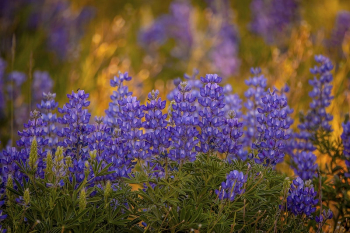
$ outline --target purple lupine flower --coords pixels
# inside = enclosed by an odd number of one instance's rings
[[[42,97],[43,93],[47,93],[51,91],[53,86],[53,81],[50,76],[48,72],[44,71],[35,71],[33,75],[32,91],[33,95],[33,99],[35,103],[39,101]]]
[[[238,70],[240,65],[240,61],[238,57],[238,50],[239,38],[238,31],[235,25],[231,23],[233,19],[233,12],[230,6],[230,1],[226,0],[222,0],[214,1],[207,0],[206,2],[216,18],[220,19],[220,24],[217,29],[218,33],[215,35],[213,35],[215,41],[212,49],[209,54],[210,58],[212,61],[213,69],[217,72],[223,75],[224,79],[231,75],[235,74]]]
[[[320,215],[315,217],[315,221],[318,223],[321,223],[326,220],[334,218],[333,217],[333,213],[329,208],[326,212],[326,210],[323,210],[322,214],[321,212]]]
[[[105,158],[107,164],[108,163],[112,163],[112,165],[109,170],[114,172],[106,177],[110,180],[116,180],[123,177],[128,177],[131,172],[131,171],[136,163],[134,160],[127,157],[127,149],[126,144],[127,140],[122,137],[122,130],[117,128],[116,128],[112,134],[109,143],[108,151],[106,151],[106,155],[102,158]]]
[[[171,129],[172,147],[169,153],[169,158],[174,161],[181,163],[185,161],[194,161],[196,158],[196,153],[194,149],[198,142],[195,138],[199,135],[195,125],[198,125],[198,118],[192,114],[196,111],[196,107],[194,104],[196,97],[191,94],[191,87],[185,82],[181,82],[177,87],[179,92],[174,97],[175,103],[171,106],[173,110],[171,122],[173,126]]]
[[[128,96],[119,101],[120,106],[122,111],[119,113],[118,124],[121,130],[121,137],[125,140],[124,147],[123,151],[127,158],[128,159],[135,159],[147,161],[151,155],[148,151],[150,144],[145,140],[146,136],[142,130],[142,119],[144,116],[144,112],[145,106],[141,105],[137,98],[132,96]]]
[[[84,90],[80,90],[76,93],[72,91],[72,95],[68,94],[67,95],[69,102],[64,105],[63,108],[58,108],[58,111],[64,116],[58,118],[57,121],[64,126],[61,130],[57,130],[57,135],[63,138],[63,141],[58,142],[58,145],[66,148],[66,155],[68,155],[75,159],[79,160],[81,157],[83,161],[87,156],[88,151],[87,148],[88,141],[87,139],[94,128],[89,123],[91,115],[86,108],[90,105],[90,101],[86,101],[90,94],[85,93]]]
[[[239,122],[237,118],[235,116],[235,112],[231,110],[228,114],[228,117],[226,118],[224,123],[222,127],[222,137],[219,139],[221,140],[218,145],[218,152],[226,154],[226,159],[230,161],[237,159],[245,160],[246,158],[245,157],[241,157],[241,154],[239,154],[239,150],[241,149],[242,145],[240,145],[238,140],[243,134],[241,128],[243,124],[243,123]]]
[[[230,84],[226,84],[223,89],[224,93],[225,107],[222,109],[225,111],[225,115],[227,115],[230,111],[234,111],[235,113],[236,118],[240,118],[242,115],[242,110],[241,112],[242,106],[242,101],[239,96],[238,94],[233,94],[232,91],[233,90],[231,85]]]
[[[87,138],[89,144],[88,146],[90,151],[96,150],[97,156],[97,160],[103,160],[106,156],[109,157],[105,154],[108,149],[112,132],[112,129],[107,125],[103,123],[104,118],[102,117],[95,117],[95,121],[96,123],[94,127],[94,131],[91,134],[89,138]]]
[[[224,123],[224,113],[223,109],[225,105],[224,100],[223,88],[218,85],[222,80],[222,78],[215,74],[208,74],[204,77],[201,78],[202,83],[206,85],[200,89],[200,94],[201,96],[198,100],[199,104],[204,108],[198,112],[201,119],[198,124],[201,129],[201,132],[198,137],[200,141],[200,145],[195,148],[199,152],[206,153],[210,153],[217,149],[219,145],[220,139],[222,135],[220,128]]]
[[[337,14],[336,20],[332,33],[331,38],[328,44],[329,47],[334,48],[340,52],[341,52],[342,44],[347,33],[350,33],[350,12],[348,11],[339,11]]]
[[[226,77],[235,74],[238,70],[240,65],[240,61],[238,57],[238,33],[234,25],[227,22],[224,22],[217,36],[218,43],[215,45],[210,54],[213,64],[214,68],[217,72],[221,72],[224,77]]]
[[[285,34],[288,35],[293,24],[299,21],[300,16],[299,9],[299,3],[295,0],[270,0],[253,0],[251,4],[251,8],[253,17],[251,24],[251,30],[255,33],[263,37],[266,42],[270,44],[280,42],[281,35]]]
[[[203,84],[197,77],[199,73],[198,69],[194,69],[192,75],[184,74],[184,80],[191,89],[189,93],[197,100],[200,96],[200,88],[204,87],[203,86]],[[175,88],[168,93],[167,97],[170,101],[174,100],[174,96],[181,92],[179,90],[177,87],[182,81],[182,79],[178,78],[173,80],[173,82],[175,86]],[[196,107],[196,111],[192,113],[193,116],[198,117],[198,113],[202,108],[202,106],[196,101],[192,104]]]
[[[312,98],[312,102],[310,104],[310,110],[305,117],[305,121],[301,123],[298,127],[302,130],[315,131],[321,128],[326,131],[332,131],[329,121],[333,119],[332,115],[326,112],[326,108],[331,105],[331,100],[335,97],[331,96],[332,86],[330,83],[333,79],[333,75],[329,72],[334,68],[331,62],[328,58],[321,55],[315,56],[315,61],[320,65],[310,69],[310,72],[315,75],[313,80],[309,80],[309,85],[313,86],[313,90],[308,95]],[[319,79],[315,76],[319,75]]]
[[[146,112],[145,117],[145,122],[143,122],[143,125],[146,130],[146,140],[150,146],[150,151],[152,155],[156,155],[163,156],[167,154],[167,149],[170,145],[170,130],[171,129],[167,128],[168,123],[166,120],[168,114],[162,114],[162,110],[166,107],[166,101],[162,101],[158,96],[160,91],[156,90],[158,91],[153,91],[148,94],[148,98],[149,102],[146,104],[145,109]]]
[[[119,117],[119,112],[121,112],[121,108],[119,102],[120,101],[124,98],[132,95],[132,92],[129,92],[128,87],[129,86],[124,86],[124,81],[129,81],[133,78],[129,76],[127,72],[123,73],[119,73],[119,77],[115,76],[111,81],[110,79],[110,85],[113,87],[117,87],[117,91],[113,91],[113,93],[110,98],[111,98],[112,102],[109,103],[109,108],[105,111],[106,115],[105,119],[105,123],[112,127],[114,127],[118,126],[117,118]]]
[[[310,85],[313,86],[313,90],[308,94],[313,99],[310,105],[310,109],[304,117],[302,115],[301,122],[298,126],[300,131],[298,133],[294,133],[289,150],[292,156],[292,164],[294,159],[296,164],[305,160],[302,158],[297,158],[303,150],[312,152],[316,149],[311,140],[314,138],[317,131],[321,129],[328,132],[332,131],[331,125],[328,123],[333,119],[332,115],[326,112],[326,108],[330,105],[333,98],[331,95],[332,85],[329,83],[334,79],[330,72],[333,68],[331,61],[326,57],[319,55],[314,58],[319,65],[309,70],[311,73],[315,75],[314,79],[309,81]],[[302,167],[315,167],[305,163]],[[298,173],[304,172],[302,171],[295,171]],[[317,74],[319,78],[316,77]]]
[[[69,167],[69,171],[75,176],[77,183],[77,185],[84,181],[86,179],[90,181],[93,176],[91,166],[90,166],[88,161],[87,160],[79,159],[74,158],[73,161],[72,167]],[[72,175],[68,177],[72,182],[73,177]],[[92,185],[91,181],[89,184],[88,182],[88,186]]]
[[[48,139],[48,145],[51,149],[56,147],[58,142],[57,131],[57,127],[56,125],[57,121],[57,117],[56,113],[52,112],[58,107],[58,102],[55,102],[56,94],[54,93],[49,93],[51,92],[45,93],[45,91],[42,95],[43,99],[42,99],[40,104],[37,104],[37,108],[42,111],[41,115],[42,121],[46,123],[46,127],[44,127],[44,131],[46,136],[45,138]]]
[[[39,111],[35,110],[30,113],[30,119],[26,125],[25,123],[23,131],[18,131],[18,135],[21,137],[20,140],[16,141],[17,146],[21,148],[20,154],[24,159],[29,157],[30,150],[34,136],[37,142],[38,160],[37,174],[41,177],[45,176],[44,175],[44,168],[45,168],[43,160],[46,156],[46,152],[45,148],[48,144],[49,140],[45,137],[46,135],[45,128],[47,127],[47,123],[42,120],[41,116],[42,115]]]
[[[7,184],[8,176],[10,175],[15,179],[19,181],[21,181],[24,176],[24,175],[20,170],[16,162],[23,163],[25,164],[28,158],[28,156],[26,156],[22,153],[21,153],[14,147],[7,146],[0,154],[0,177],[3,183]],[[0,194],[4,193],[5,190],[3,186],[1,189],[0,187]]]
[[[105,131],[100,133],[106,137],[110,137],[106,141],[107,150],[103,152],[102,157],[106,163],[112,163],[112,165],[108,170],[114,172],[103,179],[115,180],[123,177],[128,177],[136,162],[134,161],[135,157],[147,159],[146,153],[148,149],[145,145],[146,145],[144,138],[145,136],[141,130],[144,106],[140,106],[140,102],[136,100],[136,97],[132,97],[132,92],[129,92],[128,87],[124,85],[124,81],[129,81],[133,78],[126,73],[119,73],[119,76],[115,76],[110,82],[110,86],[119,88],[111,95],[112,102],[109,103],[109,107],[106,111],[106,116],[104,120],[104,126],[112,131],[107,136]]]
[[[242,194],[246,191],[243,187],[244,185],[247,181],[247,175],[244,175],[243,172],[240,172],[236,170],[234,170],[229,173],[226,177],[226,181],[221,183],[221,187],[219,190],[215,190],[215,192],[218,196],[220,200],[228,199],[230,201],[234,201],[237,196]]]
[[[350,178],[350,122],[348,122],[342,124],[343,130],[343,132],[341,136],[342,141],[344,148],[343,155],[344,153],[345,162],[348,171],[344,173],[345,177],[346,177]]]
[[[316,163],[316,157],[313,153],[304,151],[302,151],[302,152],[293,156],[292,162],[292,166],[296,175],[300,177],[301,179],[305,181],[311,179],[315,176],[316,176],[316,171],[318,167]]]
[[[7,218],[7,214],[4,213],[2,209],[0,209],[0,219],[0,223]],[[0,225],[0,231],[1,233],[5,233],[7,230],[2,228],[2,225]],[[5,201],[0,201],[0,208],[5,204]]]
[[[258,154],[255,160],[257,163],[262,164],[269,166],[274,166],[278,163],[282,162],[284,158],[285,154],[285,150],[286,142],[290,136],[287,131],[290,127],[293,122],[289,116],[288,118],[289,113],[287,105],[287,99],[283,97],[277,95],[276,90],[270,91],[262,98],[262,105],[257,109],[259,114],[257,115],[257,119],[258,125],[257,129],[259,136],[258,142],[253,144],[252,148],[258,150]]]
[[[258,126],[257,117],[258,113],[257,108],[262,105],[262,98],[265,94],[267,83],[266,85],[267,80],[261,73],[261,68],[251,68],[250,73],[255,76],[245,81],[245,82],[249,87],[247,91],[244,94],[247,99],[244,105],[247,110],[246,114],[243,115],[243,121],[245,130],[244,135],[242,141],[244,147],[251,148],[253,142],[257,141],[257,124]]]
[[[91,154],[96,149],[96,158],[97,162],[102,162],[101,170],[102,169],[109,164],[113,164],[108,168],[108,172],[114,172],[102,177],[95,177],[94,182],[97,183],[108,180],[116,181],[119,177],[127,177],[131,171],[130,166],[132,164],[131,161],[127,161],[123,155],[123,151],[121,150],[121,146],[118,142],[118,135],[114,135],[112,132],[112,128],[102,122],[104,121],[103,117],[95,117],[95,123],[96,121],[95,129],[88,139],[90,152]]]
[[[188,52],[189,52],[193,42],[193,36],[191,31],[190,20],[190,15],[192,7],[188,2],[176,1],[170,4],[170,14],[163,15],[156,19],[152,26],[147,29],[140,32],[139,40],[141,45],[146,48],[149,48],[151,44],[155,43],[160,45],[164,43],[169,39],[174,39],[176,42],[176,47],[173,49],[172,54],[173,56],[178,57],[188,56]]]
[[[305,182],[299,177],[297,177],[292,183],[289,190],[289,194],[287,198],[287,209],[295,215],[301,215],[305,214],[306,216],[310,217],[310,215],[316,211],[316,207],[315,206],[318,202],[319,201],[316,197],[317,193],[314,189],[313,184],[312,186],[311,181],[307,181]]]

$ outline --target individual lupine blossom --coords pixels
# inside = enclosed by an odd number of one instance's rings
[[[44,71],[35,71],[33,75],[33,79],[32,88],[33,99],[34,103],[36,103],[40,101],[42,97],[42,93],[47,93],[51,91],[53,86],[53,81],[50,76],[48,72]]]
[[[267,83],[266,85],[267,79],[261,73],[261,68],[251,68],[250,72],[254,76],[245,81],[246,85],[249,86],[248,90],[244,94],[247,99],[244,105],[247,111],[243,116],[243,120],[245,129],[244,134],[243,141],[243,145],[250,148],[254,142],[258,139],[256,137],[257,133],[257,124],[258,126],[257,117],[258,113],[257,109],[262,103],[261,98],[265,95],[266,89]]]
[[[321,215],[315,217],[315,221],[318,223],[321,223],[329,219],[332,219],[333,217],[333,213],[329,208],[326,212],[326,210],[321,211],[323,212],[319,214]]]
[[[109,125],[110,127],[114,127],[118,126],[118,124],[117,120],[119,117],[119,112],[121,112],[121,109],[119,101],[120,101],[124,98],[132,95],[132,92],[129,92],[128,88],[129,87],[124,85],[124,81],[129,81],[133,78],[129,76],[127,72],[123,73],[119,72],[119,76],[114,76],[114,78],[110,80],[110,85],[113,87],[117,87],[117,91],[113,91],[113,93],[110,98],[111,98],[112,102],[109,103],[109,108],[105,111],[106,115],[105,119],[105,123]]]
[[[196,158],[196,152],[194,151],[195,145],[198,145],[199,140],[195,139],[198,135],[196,127],[199,123],[198,118],[193,115],[196,110],[196,106],[193,105],[196,99],[191,93],[191,87],[185,82],[181,82],[177,87],[179,91],[174,97],[175,103],[172,104],[172,111],[171,113],[172,117],[171,122],[173,126],[171,129],[171,137],[172,141],[171,148],[169,152],[169,158],[174,161],[181,163],[185,161],[194,161]]]
[[[238,195],[242,195],[245,191],[244,186],[247,181],[247,175],[244,175],[243,172],[240,172],[236,170],[234,170],[229,173],[226,177],[226,181],[222,182],[221,186],[219,190],[215,190],[215,192],[218,196],[220,200],[222,200],[226,199],[230,201],[234,201]]]
[[[57,135],[64,139],[57,144],[66,148],[66,155],[68,155],[75,159],[79,160],[81,157],[84,161],[88,154],[88,150],[87,146],[88,142],[88,137],[93,130],[93,127],[89,123],[91,115],[86,108],[91,103],[87,99],[89,96],[89,94],[85,93],[84,90],[79,90],[76,94],[73,90],[71,94],[67,94],[69,102],[64,105],[63,108],[58,108],[58,111],[64,116],[58,118],[57,122],[65,126],[61,130],[57,130]]]
[[[320,201],[316,198],[317,194],[317,193],[314,189],[313,185],[312,185],[310,180],[305,182],[299,177],[297,177],[292,183],[290,187],[289,192],[287,199],[287,210],[291,212],[296,216],[305,214],[309,218],[313,212],[317,211],[315,205]]]
[[[332,86],[330,83],[333,79],[333,75],[331,73],[332,68],[333,70],[333,65],[330,60],[326,57],[321,55],[315,55],[315,61],[320,64],[309,70],[314,76],[313,80],[309,80],[309,85],[313,86],[313,90],[308,94],[312,98],[312,102],[310,104],[310,109],[305,117],[305,121],[300,124],[298,128],[302,130],[315,131],[322,129],[326,131],[333,131],[329,123],[333,119],[332,115],[326,112],[326,108],[331,105],[331,100],[335,97],[331,96]]]
[[[137,98],[132,96],[128,96],[119,101],[118,101],[122,110],[123,111],[119,112],[118,124],[121,130],[121,135],[125,142],[123,146],[123,152],[127,159],[136,159],[145,161],[149,159],[151,155],[149,152],[149,145],[145,139],[146,137],[142,130],[142,120],[144,116],[144,112],[145,106],[141,105]]]
[[[159,90],[154,91],[154,90],[148,94],[148,98],[149,102],[148,101],[145,107],[145,121],[143,122],[143,126],[146,130],[146,140],[150,146],[150,153],[153,155],[165,156],[167,153],[167,149],[170,145],[170,130],[171,129],[167,128],[168,123],[166,119],[168,115],[161,112],[166,107],[166,101],[162,101],[160,97],[158,97],[159,93]]]
[[[344,173],[345,177],[350,178],[350,122],[348,122],[342,124],[343,128],[343,132],[341,136],[342,141],[344,148],[343,154],[344,154],[345,163],[347,167],[347,172]]]
[[[311,152],[303,151],[302,152],[293,156],[292,161],[292,166],[296,175],[300,177],[301,179],[305,181],[311,179],[316,176],[316,171],[318,167],[317,163],[316,165],[316,161],[317,157]]]
[[[257,120],[258,124],[257,129],[259,136],[257,143],[253,143],[252,148],[258,150],[257,158],[255,158],[256,163],[263,164],[267,166],[274,166],[278,163],[282,162],[284,158],[285,154],[285,149],[287,141],[290,137],[288,130],[293,122],[293,121],[288,115],[289,113],[287,105],[287,99],[283,97],[277,95],[276,90],[270,91],[262,98],[262,104],[258,110]]]
[[[224,111],[226,116],[230,111],[234,111],[237,118],[241,118],[242,114],[242,98],[241,100],[238,94],[233,94],[232,92],[233,90],[231,85],[229,84],[228,84],[223,87],[223,88],[225,104],[223,111]]]
[[[45,125],[44,130],[46,136],[45,139],[48,139],[48,147],[52,148],[56,147],[58,142],[58,138],[56,134],[57,132],[57,127],[56,125],[57,121],[57,117],[56,113],[54,113],[55,110],[58,106],[58,102],[55,102],[56,94],[54,93],[49,93],[51,92],[45,93],[45,91],[42,95],[42,99],[40,104],[37,104],[37,108],[41,111],[42,116],[41,114],[42,121],[46,123],[46,127]]]
[[[239,153],[238,153],[242,146],[242,145],[239,144],[238,140],[243,134],[241,128],[243,124],[243,123],[239,122],[233,110],[232,110],[228,113],[228,117],[226,118],[224,123],[222,127],[222,134],[221,140],[218,145],[218,151],[225,154],[227,160],[233,160],[238,158],[243,160],[247,159],[243,157],[243,158],[239,157]]]
[[[176,42],[176,47],[172,51],[172,55],[176,57],[188,57],[189,52],[191,47],[193,43],[193,37],[191,28],[190,19],[192,7],[188,2],[184,1],[173,1],[170,6],[170,14],[166,14],[161,16],[155,20],[151,26],[147,29],[140,32],[139,40],[141,45],[146,48],[150,48],[152,44],[161,45],[165,43],[169,39],[174,39]]]
[[[206,85],[200,89],[200,94],[201,96],[198,100],[199,103],[204,109],[199,111],[200,120],[198,125],[201,129],[201,133],[197,136],[200,141],[200,146],[196,146],[196,151],[204,153],[209,153],[214,151],[218,149],[220,138],[222,135],[220,128],[224,123],[224,117],[225,113],[223,109],[225,105],[224,100],[223,88],[218,85],[223,79],[216,74],[208,74],[204,77],[201,77],[201,81]]]
[[[331,38],[329,42],[329,47],[337,49],[340,53],[342,46],[343,42],[347,33],[350,33],[350,12],[348,11],[339,11],[337,14],[336,21],[333,29],[332,32]]]
[[[24,158],[29,158],[31,148],[34,138],[36,138],[37,149],[38,157],[37,174],[42,178],[44,174],[43,170],[44,168],[43,158],[46,158],[46,153],[45,148],[48,144],[49,140],[45,137],[46,135],[45,128],[47,124],[41,117],[41,112],[35,110],[30,113],[30,119],[26,125],[25,123],[23,131],[18,131],[18,135],[22,138],[16,142],[17,146],[21,148],[20,152]]]
[[[285,32],[287,36],[293,24],[297,23],[300,17],[298,1],[294,0],[282,0],[284,1],[276,0],[253,0],[251,3],[251,8],[253,19],[250,26],[251,30],[255,33],[263,37],[266,43],[272,44],[273,43],[279,43],[280,37]]]

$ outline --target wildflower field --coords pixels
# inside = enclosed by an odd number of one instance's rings
[[[350,232],[350,0],[147,0],[0,0],[0,233],[7,232],[172,232],[296,232],[335,233]]]

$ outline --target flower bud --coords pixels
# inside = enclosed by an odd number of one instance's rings
[[[38,155],[37,142],[35,135],[34,138],[33,138],[30,150],[29,159],[29,165],[32,170],[36,170],[37,166]]]
[[[236,116],[236,112],[234,110],[230,110],[228,113],[228,119],[234,119]]]
[[[11,191],[7,189],[6,190],[6,194],[8,201],[8,205],[10,205],[13,200],[13,195]],[[13,188],[13,179],[11,174],[9,174],[8,177],[6,186],[9,188]]]
[[[27,188],[24,193],[23,199],[25,204],[25,205],[29,205],[30,201],[30,195],[29,188]]]
[[[57,149],[55,153],[55,161],[60,162],[64,159],[63,152],[63,148],[64,147],[61,146],[57,147]]]
[[[91,160],[91,161],[95,161],[95,160],[97,156],[97,150],[92,150],[94,151],[90,151],[89,153]]]
[[[90,165],[88,161],[85,161],[84,165],[85,164],[84,176],[85,174],[85,179],[87,179],[90,173]]]
[[[112,189],[110,180],[108,180],[106,184],[106,185],[104,192],[104,196],[106,200],[110,195],[112,193]]]
[[[65,163],[67,167],[72,167],[73,165],[71,156],[67,156],[66,158],[65,156]]]
[[[305,187],[309,187],[312,186],[312,181],[311,180],[307,180],[306,182],[305,180]]]
[[[85,188],[83,188],[80,193],[79,200],[79,210],[82,211],[86,208],[87,203],[86,202],[86,192]]]
[[[46,160],[46,164],[45,175],[47,175],[52,174],[53,166],[53,162],[52,155],[51,151],[48,151],[47,154]]]

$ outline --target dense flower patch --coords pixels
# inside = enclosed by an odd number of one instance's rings
[[[183,232],[195,230],[212,232],[255,231],[284,231],[305,232],[312,227],[320,232],[327,220],[333,217],[326,198],[330,194],[322,177],[327,172],[317,172],[316,156],[312,153],[317,147],[321,150],[332,130],[329,123],[333,117],[325,111],[331,102],[332,65],[329,59],[321,55],[315,57],[317,64],[310,72],[316,76],[309,82],[312,87],[310,109],[306,115],[301,117],[298,133],[291,130],[293,110],[288,106],[287,86],[282,89],[267,88],[266,81],[259,68],[251,69],[252,77],[245,81],[249,88],[245,93],[244,109],[238,96],[231,93],[232,87],[222,84],[222,78],[215,74],[208,74],[200,78],[185,76],[184,80],[175,80],[176,88],[169,95],[170,102],[160,99],[158,90],[150,92],[146,103],[142,104],[128,89],[127,83],[132,78],[126,73],[121,73],[109,82],[115,88],[105,117],[96,117],[92,120],[88,108],[90,104],[89,95],[82,89],[67,95],[69,101],[60,108],[55,100],[55,94],[44,92],[42,102],[31,112],[29,121],[18,134],[17,147],[8,147],[1,152],[0,221],[4,232],[12,230],[17,232],[38,231],[113,231],[117,230]],[[291,182],[275,170],[275,166],[284,161],[287,154],[291,159],[291,165],[297,177]],[[344,152],[338,147],[337,152],[349,168],[349,123],[345,123],[342,138]],[[348,185],[348,168],[338,168],[338,177],[344,185]],[[138,185],[139,189],[133,192],[128,184]]]

